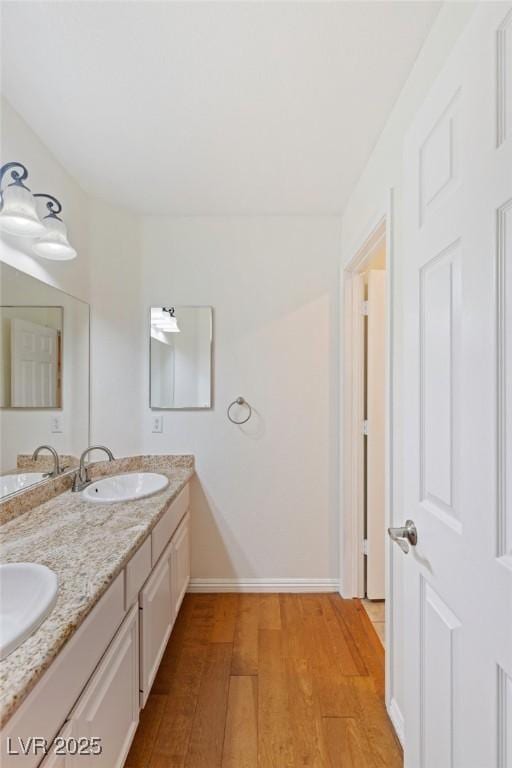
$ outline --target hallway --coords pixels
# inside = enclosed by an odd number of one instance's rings
[[[402,765],[402,753],[384,707],[384,650],[359,600],[345,600],[334,594],[188,594],[185,599],[139,725],[125,768],[256,768],[278,768],[308,766],[319,768],[397,768]]]

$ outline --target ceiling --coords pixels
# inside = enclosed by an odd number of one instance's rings
[[[440,7],[438,2],[105,2],[16,2],[2,2],[2,92],[73,176],[90,194],[139,212],[162,214],[339,214],[365,164]]]

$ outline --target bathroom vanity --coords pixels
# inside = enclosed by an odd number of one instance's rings
[[[10,266],[0,262],[1,389],[0,406],[0,562],[22,565],[15,593],[32,597],[21,607],[12,590],[0,613],[6,632],[0,632],[0,765],[4,768],[48,768],[92,765],[98,768],[119,768],[123,765],[189,582],[189,482],[194,472],[193,456],[138,456],[115,460],[110,450],[103,448],[111,462],[98,461],[98,447],[90,447],[90,305]],[[211,408],[212,307],[153,307],[150,312],[150,404],[153,409]],[[38,598],[39,582],[22,582],[22,578],[38,578],[29,563],[58,580],[45,605]],[[12,575],[0,582],[0,590],[13,584],[13,567],[2,570]]]
[[[84,766],[117,768],[123,765],[138,723],[140,709],[145,705],[189,582],[189,483],[194,471],[192,457],[133,457],[96,465],[92,477],[129,471],[163,472],[170,480],[167,488],[154,496],[134,501],[100,504],[88,503],[81,494],[66,492],[11,520],[0,529],[2,559],[8,562],[37,561],[55,570],[60,581],[56,606],[37,631],[0,663],[1,766],[26,768]],[[43,742],[49,751],[45,756]]]

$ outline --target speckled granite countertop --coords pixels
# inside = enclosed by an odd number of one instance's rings
[[[165,490],[149,498],[129,502],[106,504],[94,504],[84,501],[81,496],[67,491],[11,520],[0,528],[0,562],[35,562],[44,564],[56,572],[59,580],[58,598],[54,609],[34,634],[0,663],[0,726],[7,722],[130,558],[143,542],[151,530],[195,472],[193,456],[141,456],[99,463],[92,468],[92,477],[131,471],[152,471],[168,475],[170,483]]]

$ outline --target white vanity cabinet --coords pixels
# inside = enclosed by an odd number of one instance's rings
[[[73,768],[89,766],[96,768],[122,768],[139,721],[139,709],[145,704],[189,582],[190,569],[189,540],[189,491],[186,485],[120,573],[14,715],[0,732],[0,765],[4,768]],[[40,753],[14,754],[9,750],[31,736],[43,737],[49,745],[58,734],[59,744],[65,743],[64,754],[56,754],[54,744],[44,759]],[[83,741],[95,737],[101,740],[101,754],[73,754]]]
[[[139,644],[138,609],[135,605],[125,619],[71,713],[68,721],[54,742],[41,768],[74,768],[92,766],[96,768],[122,768],[139,721]]]
[[[78,701],[70,716],[71,734],[77,741],[78,745],[94,737],[98,738],[101,752],[93,755],[94,747],[87,744],[82,753],[78,752],[74,759],[77,765],[99,768],[122,768],[139,721],[139,644],[138,609],[135,605],[129,613]]]
[[[145,705],[167,643],[189,582],[190,569],[189,514],[187,511],[161,555],[155,568],[139,594],[140,616],[140,662],[141,706]],[[159,535],[158,543],[159,549],[161,540]],[[171,506],[170,512],[174,513]]]
[[[153,529],[151,537],[152,558],[151,556],[152,565],[155,566],[161,555],[171,539],[175,537],[180,523],[188,512],[190,498],[189,495],[189,489],[187,484],[182,490],[174,501]]]
[[[140,615],[140,674],[141,706],[145,705],[148,696],[174,623],[174,615],[172,593],[172,544],[169,543],[152,573],[139,595]]]

